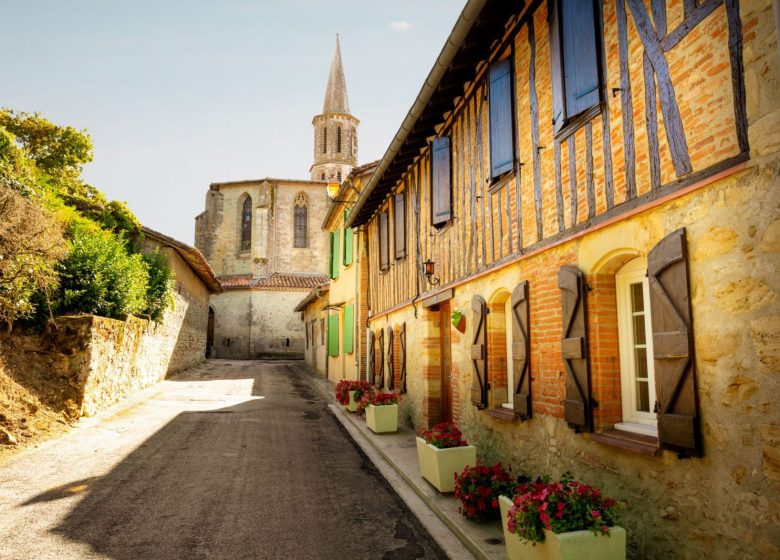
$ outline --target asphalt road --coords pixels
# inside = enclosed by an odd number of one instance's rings
[[[305,376],[283,362],[213,361],[149,389],[126,406],[85,422],[64,436],[0,463],[0,560],[71,559],[157,560],[182,559],[388,559],[445,558],[444,553],[331,415],[324,400]]]

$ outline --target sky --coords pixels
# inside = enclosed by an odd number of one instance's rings
[[[4,28],[0,38],[0,106],[20,111],[37,112],[56,123],[88,131],[94,145],[94,159],[84,170],[85,179],[114,199],[125,201],[145,225],[190,244],[194,241],[194,217],[204,210],[205,194],[211,182],[271,177],[308,179],[313,156],[313,116],[320,114],[337,32],[339,36],[351,111],[359,120],[359,164],[381,158],[420,89],[464,5],[464,0],[333,0],[329,2],[310,0],[177,0],[67,0],[0,0]]]

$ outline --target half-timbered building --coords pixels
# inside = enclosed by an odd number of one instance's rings
[[[545,0],[529,2],[469,0],[401,127],[360,196],[346,224],[367,232],[370,378],[380,386],[402,390],[417,425],[453,419],[487,460],[501,459],[530,474],[571,472],[631,504],[624,515],[632,558],[766,557],[780,554],[780,440],[778,314],[780,95],[777,33],[771,0]]]

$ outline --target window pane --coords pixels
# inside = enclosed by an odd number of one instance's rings
[[[648,381],[637,381],[637,410],[644,412],[650,412],[649,396],[648,385]]]
[[[648,374],[647,361],[647,352],[646,348],[635,348],[636,370],[636,379],[646,379]]]
[[[634,345],[642,345],[646,344],[645,319],[644,313],[639,315],[635,315],[632,317],[634,326]]]
[[[632,311],[637,312],[644,311],[643,287],[642,283],[635,283],[631,284],[632,306]]]

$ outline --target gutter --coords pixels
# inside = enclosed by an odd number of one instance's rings
[[[346,223],[346,227],[352,227],[360,211],[377,184],[399,152],[416,122],[423,113],[426,107],[463,43],[466,37],[488,0],[469,0],[463,9],[440,54],[394,138],[362,192]]]

